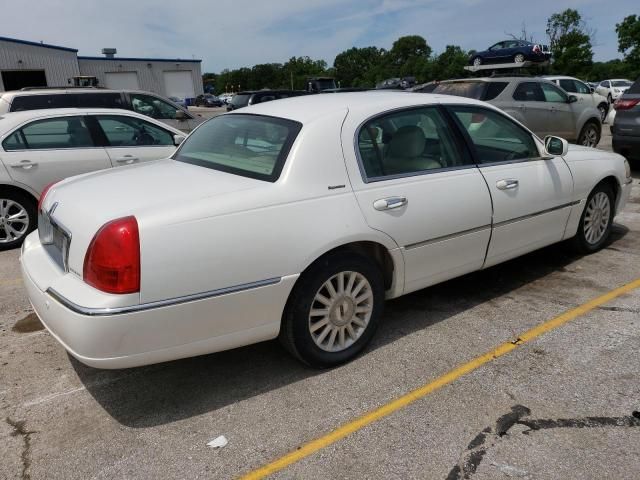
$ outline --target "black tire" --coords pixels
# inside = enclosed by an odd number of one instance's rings
[[[22,243],[27,235],[37,228],[37,214],[35,201],[28,194],[17,191],[10,190],[8,191],[0,191],[0,250],[7,250],[19,247]],[[12,223],[8,222],[8,217],[16,214],[20,208],[26,212],[27,216],[27,223],[25,228],[20,223],[14,222]],[[19,229],[20,234],[11,233],[5,227],[8,223],[14,230]],[[15,203],[7,209],[9,202]]]
[[[585,254],[593,253],[601,249],[608,241],[610,236],[613,220],[615,213],[615,195],[610,185],[605,183],[601,183],[596,186],[587,199],[584,209],[581,216],[576,235],[571,241],[573,247],[578,253]],[[593,200],[599,193],[603,193],[607,196],[609,203],[609,210],[606,227],[601,237],[597,241],[593,242],[587,239],[586,226],[585,220],[590,206]]]
[[[577,143],[580,145],[595,147],[597,146],[600,140],[601,136],[601,126],[596,120],[590,120],[586,122],[581,131]],[[586,144],[588,140],[588,144]]]
[[[610,106],[613,102],[611,94],[609,93],[607,97],[607,99]]]
[[[299,279],[289,297],[283,316],[279,338],[284,347],[294,356],[304,363],[315,368],[327,368],[339,365],[352,359],[360,353],[371,340],[379,324],[384,302],[384,288],[382,275],[376,264],[367,258],[356,253],[346,252],[338,252],[323,257],[305,271]],[[340,351],[330,352],[319,347],[313,338],[310,329],[310,314],[316,297],[325,283],[340,272],[355,272],[363,276],[368,281],[373,298],[371,315],[361,334],[351,345]]]
[[[608,112],[608,105],[604,103],[602,103],[597,107],[600,113],[601,118],[601,122],[604,123],[606,119]]]

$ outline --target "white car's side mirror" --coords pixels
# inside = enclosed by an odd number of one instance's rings
[[[559,137],[553,136],[546,136],[544,140],[545,150],[545,154],[550,157],[565,156],[568,152],[568,144],[567,140]]]
[[[177,135],[177,134],[173,136],[174,142],[175,145],[178,146],[184,141],[186,137],[182,135]]]

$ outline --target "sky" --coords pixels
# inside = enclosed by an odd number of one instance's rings
[[[590,29],[595,30],[594,59],[600,61],[618,58],[615,24],[631,13],[640,15],[639,0],[414,0],[215,0],[172,0],[46,0],[14,1],[4,0],[0,17],[0,35],[15,38],[77,48],[80,55],[99,56],[103,47],[117,47],[117,56],[202,59],[202,72],[214,72],[262,63],[284,62],[294,55],[326,60],[330,66],[337,54],[351,47],[377,46],[389,49],[397,38],[404,35],[422,35],[437,54],[450,44],[458,45],[467,50],[482,50],[512,33],[518,35],[524,23],[529,34],[541,43],[547,43],[545,31],[547,17],[568,8],[578,9]]]

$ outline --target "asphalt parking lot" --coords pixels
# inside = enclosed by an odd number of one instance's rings
[[[580,310],[574,308],[640,278],[640,171],[636,166],[632,197],[625,211],[617,216],[611,244],[592,256],[578,257],[559,244],[507,263],[387,302],[381,328],[365,354],[341,368],[323,371],[309,370],[290,357],[275,341],[211,355],[135,369],[110,371],[87,368],[66,354],[34,316],[21,283],[17,251],[0,252],[0,432],[3,448],[0,457],[0,478],[40,479],[67,478],[234,478],[272,464],[275,478],[366,478],[489,479],[514,477],[536,479],[638,479],[640,460],[640,289],[631,290]],[[522,344],[523,333],[554,318],[557,326]],[[386,414],[366,425],[357,418],[373,410]],[[214,450],[205,444],[223,434],[228,445]],[[409,400],[389,403],[422,386],[428,386]],[[504,344],[514,345],[500,354],[477,358]],[[610,137],[606,134],[600,148],[610,149]],[[340,427],[345,435],[325,436]],[[271,463],[294,451],[278,465]]]

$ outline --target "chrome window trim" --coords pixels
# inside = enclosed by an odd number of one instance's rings
[[[62,295],[50,286],[46,291],[48,295],[73,312],[88,316],[106,316],[132,313],[181,304],[243,291],[249,290],[266,286],[274,285],[280,282],[282,277],[275,277],[267,279],[198,293],[168,299],[128,306],[108,308],[110,307],[94,308],[81,306],[73,302]]]

